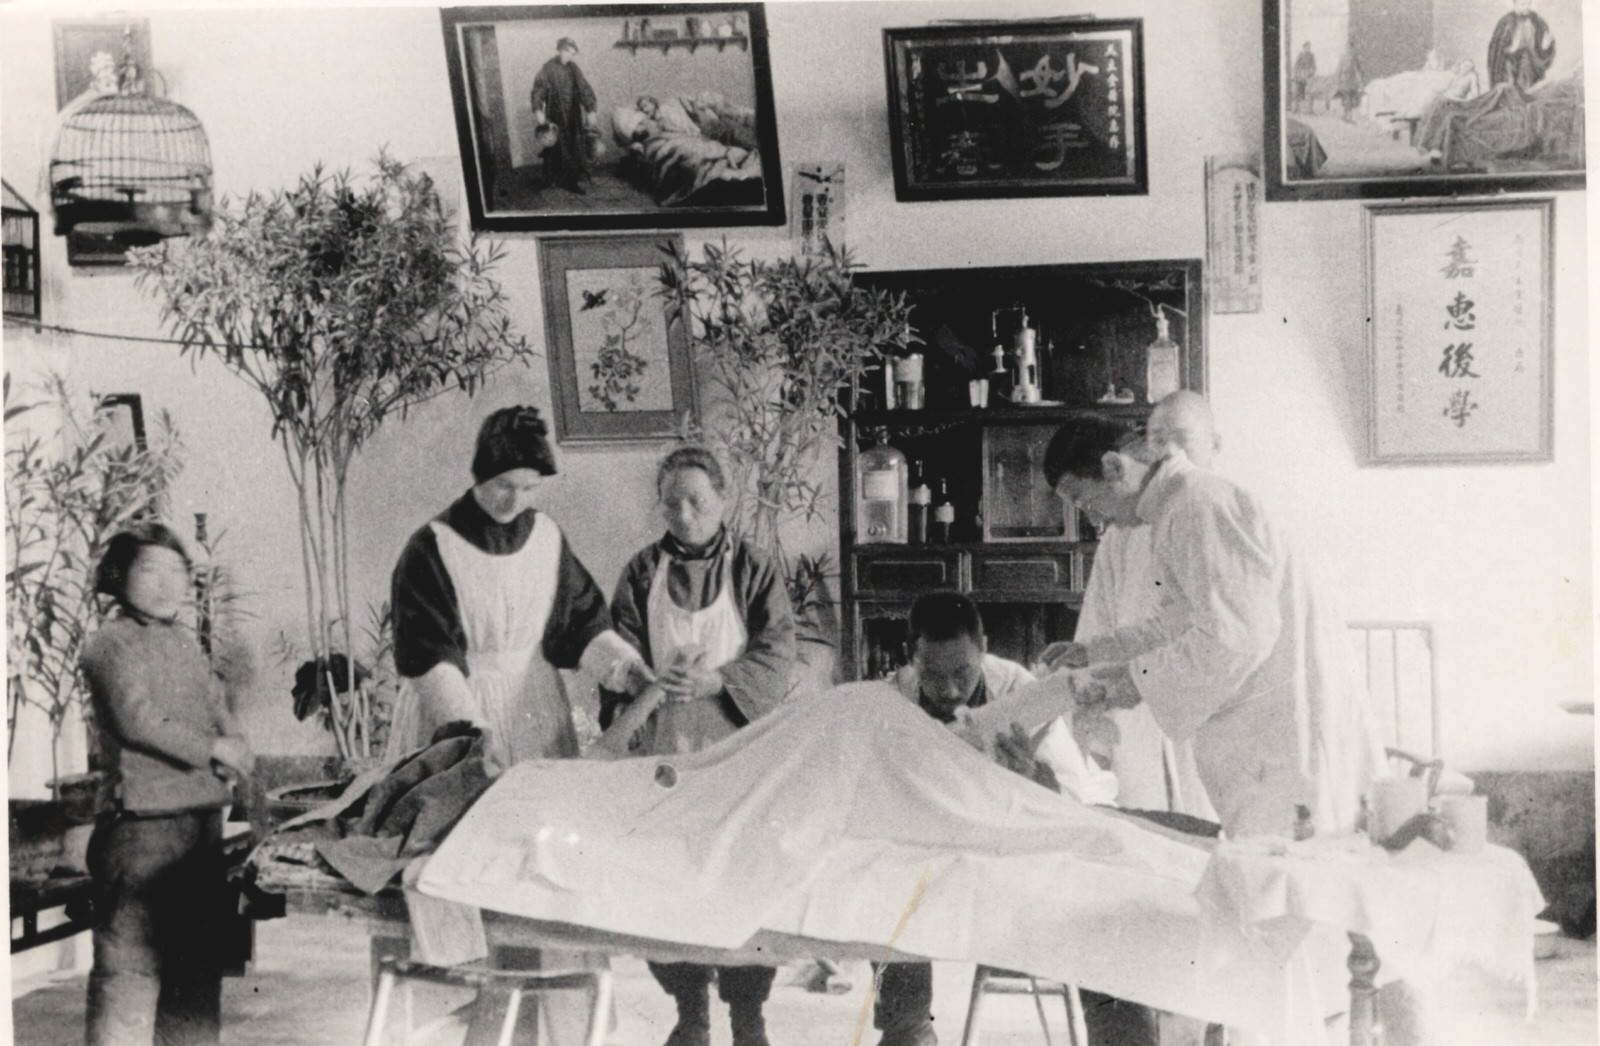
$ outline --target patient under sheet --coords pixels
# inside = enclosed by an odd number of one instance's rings
[[[770,715],[697,754],[615,761],[555,760],[520,763],[496,781],[422,868],[416,887],[425,895],[533,920],[595,946],[660,944],[720,951],[747,961],[784,961],[782,941],[827,942],[834,957],[968,961],[1016,969],[1293,1042],[1319,1040],[1323,1014],[1342,1009],[1343,945],[1297,925],[1277,935],[1243,932],[1204,911],[1194,893],[1208,861],[1209,841],[1179,837],[1111,811],[1082,805],[996,765],[883,683],[858,683],[791,698]]]

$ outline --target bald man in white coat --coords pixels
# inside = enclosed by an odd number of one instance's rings
[[[1148,706],[1142,703],[1132,708],[1114,710],[1110,717],[1118,732],[1109,757],[1117,780],[1118,804],[1124,808],[1171,811],[1213,821],[1218,818],[1204,792],[1190,742],[1174,742],[1163,733]],[[1106,523],[1097,546],[1073,640],[1083,644],[1155,618],[1161,603],[1153,559],[1151,527]],[[1221,444],[1208,403],[1199,394],[1184,389],[1165,398],[1154,408],[1147,426],[1147,442],[1154,456],[1160,457],[1173,447],[1183,450],[1197,468],[1208,469]],[[1048,665],[1061,654],[1064,644],[1052,644],[1043,657]]]
[[[1383,762],[1364,688],[1349,670],[1343,620],[1331,611],[1301,556],[1251,494],[1216,474],[1197,469],[1177,447],[1152,464],[1142,460],[1135,434],[1124,423],[1090,417],[1067,422],[1052,441],[1044,463],[1048,481],[1081,509],[1113,521],[1150,526],[1161,602],[1154,616],[1065,651],[1064,664],[1090,664],[1105,685],[1108,704],[1120,708],[1146,703],[1167,737],[1192,740],[1204,788],[1228,836],[1292,835],[1298,806],[1306,806],[1318,831],[1349,831],[1355,824],[1362,792]]]

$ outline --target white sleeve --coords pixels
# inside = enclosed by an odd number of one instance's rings
[[[1178,741],[1192,736],[1201,723],[1238,696],[1249,678],[1269,657],[1280,632],[1279,579],[1272,537],[1257,504],[1242,493],[1230,499],[1195,499],[1178,506],[1157,536],[1158,567],[1177,590],[1168,596],[1179,606],[1183,628],[1168,642],[1129,662],[1130,674],[1166,736]]]
[[[1184,626],[1181,606],[1171,599],[1157,599],[1154,592],[1156,584],[1152,529],[1147,526],[1132,528],[1117,526],[1108,531],[1091,569],[1077,631],[1078,641],[1086,645],[1090,664],[1126,662],[1172,639]],[[1131,586],[1150,587],[1148,592],[1130,592]]]

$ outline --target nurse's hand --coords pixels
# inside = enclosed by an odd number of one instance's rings
[[[1067,668],[1082,668],[1089,664],[1087,649],[1083,644],[1068,641],[1049,644],[1041,656],[1041,663],[1051,672]]]
[[[657,681],[654,672],[641,660],[633,660],[627,662],[623,671],[622,688],[633,697],[638,697]]]
[[[998,764],[1047,788],[1059,792],[1059,783],[1051,769],[1036,758],[1037,743],[1018,723],[1012,723],[1010,733],[999,733],[995,735],[994,758]]]
[[[720,694],[724,688],[722,677],[717,670],[704,667],[697,661],[673,666],[660,676],[659,683],[666,693],[666,703],[682,703],[713,698]]]

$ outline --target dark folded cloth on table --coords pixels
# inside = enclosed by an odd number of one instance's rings
[[[436,736],[433,744],[399,762],[333,819],[340,838],[316,842],[317,853],[354,886],[370,895],[381,891],[412,858],[430,852],[491,782],[482,732],[473,729],[447,736]]]

